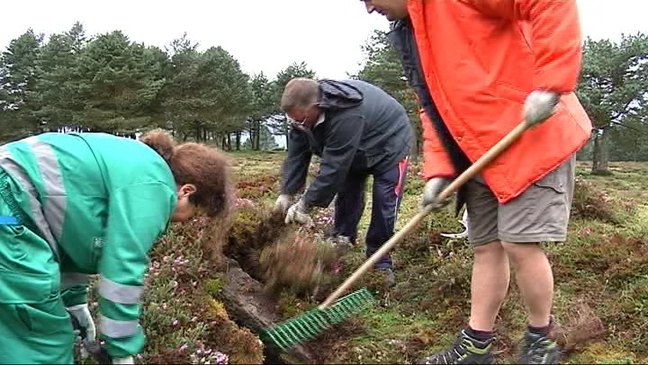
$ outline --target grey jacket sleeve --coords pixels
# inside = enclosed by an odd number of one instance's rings
[[[314,180],[309,186],[303,198],[305,203],[309,206],[325,207],[329,205],[347,176],[349,170],[361,141],[365,126],[365,119],[360,115],[351,114],[353,115],[341,116],[333,120],[326,132],[326,141],[321,160],[319,170]]]
[[[297,193],[305,184],[309,165],[311,160],[312,154],[307,138],[304,133],[291,128],[288,133],[288,137],[287,156],[283,163],[282,170],[282,180],[281,193],[293,195]]]

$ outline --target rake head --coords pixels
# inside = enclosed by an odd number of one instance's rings
[[[272,343],[284,351],[294,346],[308,341],[313,339],[334,325],[342,322],[358,313],[366,306],[374,301],[372,294],[365,288],[349,294],[339,299],[327,308],[323,309],[316,308],[306,312],[301,315],[270,327],[262,329],[260,333],[261,338]]]

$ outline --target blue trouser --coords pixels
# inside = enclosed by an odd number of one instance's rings
[[[373,174],[372,201],[371,220],[367,231],[365,241],[367,258],[376,252],[393,234],[407,172],[408,162],[408,156],[396,165],[381,174]],[[359,222],[363,212],[365,203],[364,196],[366,182],[370,173],[349,173],[343,187],[338,193],[335,205],[334,226],[333,233],[339,235],[348,237],[352,243],[356,243]],[[386,268],[391,267],[392,263],[391,257],[388,253],[376,263],[375,268]]]

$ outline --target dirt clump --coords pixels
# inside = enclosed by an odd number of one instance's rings
[[[245,272],[265,285],[266,292],[277,295],[282,289],[297,294],[316,293],[318,289],[330,283],[330,275],[335,268],[338,256],[335,246],[317,233],[322,226],[330,222],[328,218],[315,214],[316,227],[303,227],[285,224],[283,214],[263,205],[256,204],[250,200],[238,198],[232,222],[227,231],[227,242],[222,251],[225,256],[236,261]]]
[[[412,362],[426,355],[425,354],[424,351],[433,343],[434,337],[429,335],[425,333],[417,333],[404,343],[401,350],[405,357]]]
[[[228,230],[227,243],[223,251],[224,255],[232,259],[236,260],[239,264],[249,275],[258,280],[263,280],[263,273],[259,266],[259,261],[261,252],[265,247],[269,246],[285,237],[290,231],[290,227],[284,224],[283,216],[263,206],[258,206],[246,199],[239,199],[238,206],[232,223]]]
[[[588,304],[582,299],[579,298],[567,314],[567,320],[565,325],[557,325],[554,334],[557,342],[566,353],[570,353],[592,341],[602,336],[606,333],[606,329],[602,321]]]
[[[299,295],[308,294],[316,294],[318,289],[331,283],[333,273],[338,261],[338,254],[336,247],[310,230],[302,228],[272,245],[263,249],[260,258],[260,264],[263,271],[262,277],[268,291],[275,294],[284,289]]]

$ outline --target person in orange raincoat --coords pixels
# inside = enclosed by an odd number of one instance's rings
[[[474,247],[470,319],[453,346],[419,361],[424,364],[484,364],[496,362],[492,353],[494,323],[508,290],[511,265],[515,268],[517,285],[528,312],[528,324],[518,354],[518,364],[544,364],[557,363],[561,350],[552,337],[553,273],[540,242],[565,242],[574,186],[575,154],[590,138],[592,123],[574,93],[581,66],[582,48],[578,10],[575,0],[363,0],[369,13],[377,11],[392,22],[389,38],[401,57],[404,71],[419,100],[422,110],[424,177],[426,181],[421,205],[435,204],[438,209],[446,203],[436,204],[436,195],[451,181],[524,119],[536,125],[457,193],[458,209],[466,204],[469,224],[468,238]]]

